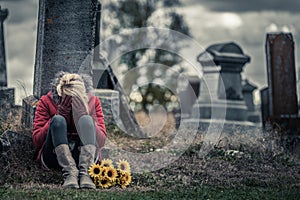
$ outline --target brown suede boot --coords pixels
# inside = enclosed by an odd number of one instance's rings
[[[86,188],[95,189],[96,187],[89,175],[88,172],[89,167],[94,163],[95,157],[96,149],[95,145],[85,145],[81,147],[81,149],[79,159],[79,177],[80,181],[79,182],[80,188]]]
[[[68,145],[66,144],[61,144],[55,148],[55,151],[59,165],[62,167],[64,182],[62,186],[62,187],[67,188],[79,188],[78,181],[78,177],[79,171],[76,166],[76,164],[73,158],[70,150]]]

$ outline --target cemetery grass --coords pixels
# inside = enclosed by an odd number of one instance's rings
[[[28,137],[27,141],[14,144],[8,153],[8,161],[1,157],[0,164],[1,171],[0,182],[0,199],[89,199],[171,199],[298,199],[300,191],[300,169],[299,159],[287,151],[273,134],[259,135],[252,137],[238,134],[238,130],[230,136],[223,134],[219,141],[205,157],[199,157],[198,153],[201,148],[202,142],[201,132],[197,135],[190,147],[174,162],[162,169],[151,172],[145,172],[137,174],[132,174],[132,184],[125,189],[114,187],[107,189],[85,190],[71,190],[61,189],[62,179],[60,171],[43,171],[34,160],[35,151],[32,147],[30,136],[30,131],[23,128],[16,119],[2,122],[0,126],[3,130],[8,128]],[[109,140],[117,144],[125,150],[140,152],[149,152],[164,147],[173,137],[168,133],[173,129],[174,119],[170,116],[166,125],[161,132],[150,139],[134,139],[126,135],[114,126],[107,126]],[[137,118],[140,124],[146,125],[150,119],[143,113],[138,113]]]

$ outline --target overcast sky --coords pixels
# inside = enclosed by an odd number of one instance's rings
[[[295,54],[296,60],[296,66],[298,66],[300,56],[297,50],[300,46],[300,27],[299,23],[300,15],[300,0],[189,0],[184,0],[184,5],[178,8],[178,12],[182,13],[191,29],[192,36],[204,49],[212,44],[223,42],[235,42],[241,46],[245,54],[251,55],[251,62],[245,66],[243,76],[261,88],[267,85],[266,77],[265,48],[265,42],[266,32],[273,31],[291,31],[294,37],[296,50]],[[5,29],[6,51],[8,74],[8,83],[9,87],[15,87],[16,91],[16,103],[21,105],[21,98],[32,93],[36,38],[38,4],[38,0],[0,0],[1,8],[9,8],[9,16],[5,23]],[[21,86],[23,83],[26,88],[26,95]]]

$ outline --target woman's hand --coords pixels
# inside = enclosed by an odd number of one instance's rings
[[[81,116],[89,114],[88,113],[86,109],[86,106],[83,101],[79,98],[74,96],[72,100],[73,112],[74,122],[77,124],[78,121]]]
[[[63,95],[62,98],[62,99],[59,105],[58,106],[58,113],[56,114],[62,115],[66,120],[67,124],[71,123],[70,122],[72,106],[72,96],[67,95]]]

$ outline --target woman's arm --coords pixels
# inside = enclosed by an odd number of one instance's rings
[[[97,146],[100,148],[104,146],[106,138],[106,129],[104,120],[104,116],[102,111],[102,107],[100,101],[98,97],[94,97],[95,111],[95,115],[92,115],[93,118],[95,123],[96,133]]]
[[[40,100],[36,109],[35,114],[33,128],[32,138],[34,145],[38,148],[40,148],[43,144],[46,138],[47,133],[49,128],[51,119],[50,112],[49,108],[45,102],[45,100],[46,96],[42,96]]]

